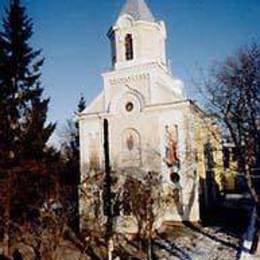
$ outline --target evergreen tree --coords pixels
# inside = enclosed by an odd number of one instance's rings
[[[79,124],[77,120],[70,120],[67,122],[66,133],[66,139],[63,145],[64,164],[63,181],[63,188],[64,196],[62,196],[63,200],[63,206],[64,204],[67,211],[68,221],[73,230],[77,232],[79,227],[79,195],[78,190],[79,192],[78,186],[80,183],[80,153],[79,130]],[[79,113],[85,109],[86,105],[84,97],[81,94],[80,102],[79,100],[77,111]]]
[[[67,123],[67,132],[68,140],[66,140],[65,147],[65,155],[67,159],[68,163],[68,164],[79,165],[80,142],[79,139],[79,122],[77,121],[69,120]],[[86,107],[86,103],[83,95],[81,95],[81,97],[79,101],[77,109],[77,113],[81,113],[85,108]]]
[[[13,159],[17,160],[30,159],[43,159],[46,143],[55,129],[55,124],[49,123],[46,127],[46,116],[48,109],[49,100],[42,97],[43,91],[40,80],[41,75],[40,70],[43,64],[44,60],[41,56],[41,50],[35,50],[31,47],[29,42],[33,33],[33,24],[31,19],[27,16],[26,11],[20,0],[10,0],[9,8],[6,11],[6,17],[3,21],[3,29],[0,35],[0,108],[0,116],[1,124],[0,128],[1,150],[1,159]]]
[[[75,145],[74,145],[76,149],[75,149],[78,155],[78,160],[79,158],[80,143],[79,136],[79,123],[80,122],[76,121],[75,126],[76,131],[75,135],[75,139],[74,141]],[[81,95],[81,97],[79,101],[78,106],[77,112],[80,113],[86,108],[86,103],[85,99],[83,95]]]
[[[47,142],[55,128],[55,124],[50,123],[46,123],[49,100],[43,97],[43,90],[40,79],[41,75],[40,70],[44,62],[40,50],[34,50],[30,44],[30,40],[33,34],[33,24],[31,19],[27,16],[26,11],[20,0],[10,0],[10,4],[6,11],[2,29],[0,32],[0,184],[2,185],[0,191],[0,204],[2,204],[4,209],[4,231],[9,236],[10,230],[9,221],[14,221],[18,223],[25,220],[32,221],[33,218],[32,209],[38,209],[50,198],[54,198],[58,192],[59,176],[57,173],[57,165],[52,162],[59,156],[53,149],[47,147]]]
[[[84,97],[82,93],[81,96],[78,106],[78,111],[79,113],[83,112],[83,111],[86,107],[86,102]]]

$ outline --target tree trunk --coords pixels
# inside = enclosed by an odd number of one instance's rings
[[[109,149],[109,123],[107,119],[104,119],[104,147],[105,167],[105,182],[104,186],[105,192],[105,196],[106,202],[105,200],[105,205],[107,212],[106,211],[107,216],[106,231],[106,235],[107,249],[108,259],[111,260],[112,259],[113,245],[113,240],[112,236],[113,228],[113,222],[112,201],[111,180],[110,158]]]
[[[153,260],[153,244],[152,239],[153,238],[149,237],[148,242],[148,260]]]
[[[8,172],[7,186],[6,189],[7,189],[6,193],[5,212],[4,211],[5,217],[4,215],[5,223],[4,240],[4,254],[9,257],[10,257],[11,252],[10,251],[10,207],[11,207],[10,203],[11,197],[10,199],[11,191],[10,192],[11,184],[11,173],[9,170]]]
[[[259,231],[260,225],[259,227],[260,221],[260,208],[259,197],[257,193],[253,182],[252,179],[250,168],[248,164],[247,163],[245,168],[246,168],[245,172],[246,176],[247,184],[249,188],[254,204],[254,208],[256,209],[255,214],[256,212],[256,219],[254,235],[253,242],[251,250],[252,254],[256,250],[259,239]]]

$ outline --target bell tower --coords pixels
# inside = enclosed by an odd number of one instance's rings
[[[167,35],[165,25],[162,21],[158,22],[155,18],[144,0],[127,0],[114,26],[108,31],[108,36],[111,42],[112,63],[114,70],[131,67],[138,65],[152,63],[159,63],[166,68],[166,41]]]

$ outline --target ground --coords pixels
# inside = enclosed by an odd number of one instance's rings
[[[162,235],[155,240],[155,252],[157,259],[164,260],[175,260],[179,259],[186,260],[231,260],[239,259],[241,251],[241,240],[242,236],[238,236],[238,232],[236,235],[225,231],[218,227],[202,227],[198,225],[187,225],[180,227],[168,227],[168,233]],[[55,253],[55,259],[68,259],[72,260],[89,259],[94,259],[93,257],[85,256],[70,243],[63,242]],[[145,259],[145,254],[138,254],[137,247],[133,246],[135,243],[123,243],[123,239],[121,237],[121,246],[129,253],[126,255],[135,255],[137,259]],[[95,259],[101,259],[97,252]],[[119,259],[133,259],[131,258],[121,258]],[[24,258],[28,260],[33,258]]]
[[[230,210],[224,209],[216,211],[209,215],[206,225],[187,223],[177,226],[172,223],[164,223],[163,229],[159,230],[154,242],[154,247],[155,259],[164,260],[173,260],[177,259],[186,260],[230,260],[243,259],[242,252],[243,237],[248,225],[248,215],[241,210]],[[88,232],[80,238],[70,236],[70,241],[61,239],[58,244],[53,256],[57,260],[84,260],[92,259],[101,260],[106,259],[106,244],[102,236],[98,234],[95,236]],[[124,235],[115,235],[114,240],[114,258],[124,260],[132,259],[139,260],[146,260],[146,252],[138,250],[140,243],[135,240],[131,240]],[[24,252],[24,260],[30,260],[35,258],[32,255],[27,253],[32,250],[21,245],[21,253]]]
[[[182,227],[178,227],[172,228],[171,234],[164,238],[156,241],[156,249],[158,258],[162,260],[173,260],[177,259],[198,260],[202,259],[205,260],[223,260],[221,259],[230,260],[234,260],[239,258],[240,252],[241,236],[238,236],[225,231],[218,227],[202,227],[198,225],[189,225]]]
[[[165,223],[165,225],[156,238],[154,244],[156,259],[165,260],[173,260],[177,259],[186,260],[233,260],[240,259],[242,251],[243,236],[246,230],[248,223],[248,218],[246,213],[241,210],[229,210],[225,208],[213,212],[208,217],[207,226],[203,226],[199,224],[186,223],[181,226],[177,226],[172,223]],[[124,245],[124,249],[129,252],[129,254],[137,256],[135,259],[146,259],[138,255],[135,251],[137,247],[135,243],[129,243]],[[124,260],[129,258],[120,258]]]
[[[242,230],[234,232],[230,230],[224,230],[219,227],[204,227],[197,225],[186,224],[185,226],[167,226],[167,232],[159,235],[155,240],[154,244],[155,254],[159,260],[173,260],[177,259],[186,260],[231,260],[239,259],[241,251]],[[55,253],[55,259],[68,259],[72,260],[89,259],[98,259],[103,260],[99,253],[100,248],[93,248],[95,252],[91,257],[83,254],[72,244],[68,242],[62,242]],[[137,244],[123,239],[122,237],[118,236],[121,245],[121,249],[128,253],[122,258],[122,254],[120,259],[133,259],[128,256],[133,255],[138,259],[146,259],[144,253],[138,253]],[[25,258],[26,259],[34,259],[32,258]]]

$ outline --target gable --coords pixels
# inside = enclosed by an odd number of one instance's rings
[[[82,111],[82,114],[91,114],[104,112],[104,91],[102,91],[85,109],[85,110]]]

